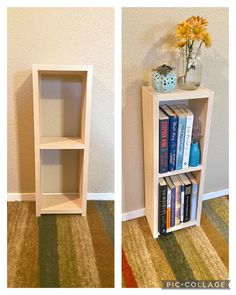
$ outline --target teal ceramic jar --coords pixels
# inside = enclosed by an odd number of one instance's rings
[[[198,166],[199,164],[200,166],[200,150],[198,142],[192,142],[191,144],[190,151],[189,166],[194,167]]]
[[[154,88],[157,92],[168,92],[173,92],[176,87],[177,80],[176,75],[174,68],[171,67],[166,65],[163,65],[155,69],[153,69],[152,80],[152,84]]]

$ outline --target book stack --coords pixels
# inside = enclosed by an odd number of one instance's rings
[[[198,187],[198,183],[195,177],[191,173],[181,174],[168,177],[161,177],[159,180],[159,234],[165,234],[168,230],[170,228],[185,222],[192,221],[196,220],[197,202]]]
[[[192,131],[194,116],[191,110],[190,110],[184,105],[162,105],[159,109],[159,173],[165,173],[171,171],[183,169],[189,166],[190,147],[191,145]]]

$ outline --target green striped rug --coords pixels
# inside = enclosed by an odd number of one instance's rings
[[[63,287],[67,288],[72,287],[114,287],[114,202],[108,201],[89,201],[87,218],[80,215],[45,215],[39,218],[35,217],[35,202],[8,202],[8,287]]]
[[[161,280],[221,280],[228,279],[228,201],[227,197],[223,197],[203,202],[203,208],[201,222],[201,226],[197,227],[193,227],[171,233],[166,236],[162,236],[157,239],[153,239],[145,217],[123,223],[123,234],[122,271],[123,287],[162,287]]]

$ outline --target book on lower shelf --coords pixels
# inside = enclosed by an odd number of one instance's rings
[[[167,206],[167,186],[166,182],[164,178],[160,178],[159,181],[159,229],[158,229],[160,234],[165,234],[166,232],[166,224]]]
[[[195,221],[196,219],[197,204],[198,194],[198,183],[195,177],[190,173],[175,175],[168,177],[161,177],[159,180],[159,214],[158,218],[159,224],[159,234],[165,234],[169,229],[179,225],[182,223],[186,223],[190,221]]]

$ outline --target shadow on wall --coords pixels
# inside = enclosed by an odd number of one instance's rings
[[[21,72],[17,73],[14,78],[14,85],[16,89],[19,85],[18,80],[23,78],[21,77],[26,77],[26,78],[18,89],[15,96],[16,102],[15,116],[16,116],[16,125],[17,148],[19,163],[19,191],[22,192],[27,193],[27,192],[31,193],[35,191],[35,187],[34,156],[34,133],[33,110],[33,100],[32,83],[32,79],[31,70]]]
[[[114,93],[110,90],[114,87],[107,87],[101,80],[94,76],[93,79],[93,86],[91,116],[90,142],[89,157],[88,182],[88,191],[95,193],[103,192],[106,193],[114,192]]]
[[[143,77],[143,85],[151,85],[152,69],[163,64],[166,64],[171,66],[176,67],[178,54],[175,46],[176,42],[175,31],[176,27],[169,23],[164,23],[158,33],[164,36],[159,37],[157,41],[152,45],[144,57],[143,61],[142,66],[144,70]],[[144,42],[150,43],[150,37],[152,41],[157,34],[157,28],[152,28],[151,30],[147,31],[144,37]],[[168,32],[166,32],[166,29],[161,29],[163,28],[168,28]],[[169,33],[169,31],[173,31],[173,33]]]

